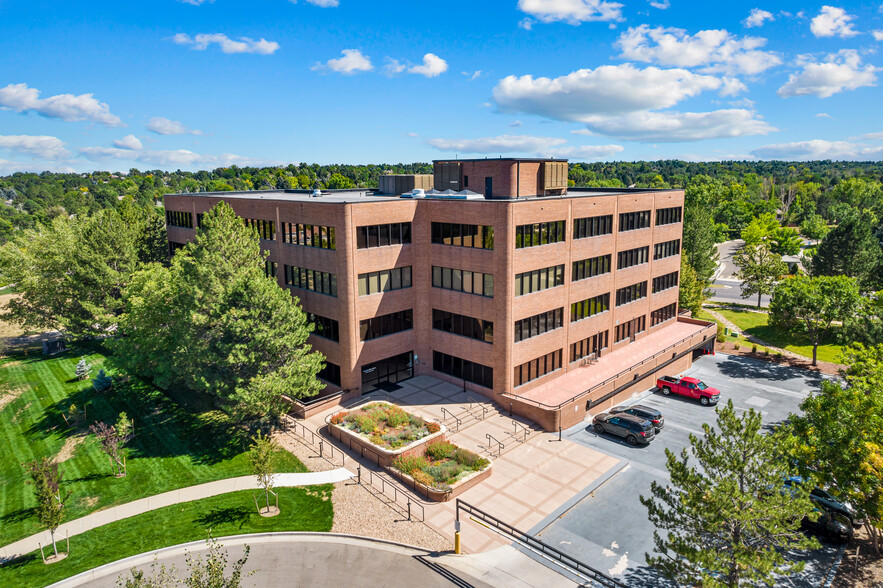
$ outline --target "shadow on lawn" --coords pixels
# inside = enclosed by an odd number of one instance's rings
[[[232,507],[215,509],[196,518],[196,522],[208,529],[213,529],[219,525],[235,525],[241,529],[248,522],[253,510],[244,506]]]
[[[12,511],[0,517],[0,526],[3,526],[7,524],[18,523],[28,519],[29,518],[36,515],[36,510],[33,506],[28,508],[24,508]]]

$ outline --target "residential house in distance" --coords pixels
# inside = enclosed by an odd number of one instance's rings
[[[284,190],[166,195],[169,246],[173,250],[193,238],[202,214],[223,200],[260,233],[262,247],[269,252],[268,273],[297,298],[316,326],[309,342],[328,358],[320,377],[328,384],[320,399],[308,403],[318,409],[425,373],[489,398],[549,430],[569,427],[637,390],[652,386],[658,374],[675,374],[690,366],[694,355],[713,348],[714,325],[679,315],[677,307],[684,193],[680,190],[568,188],[566,159],[511,159],[435,160],[433,175],[380,180],[390,193],[367,189],[329,191]],[[410,188],[402,194],[391,191],[402,186]]]

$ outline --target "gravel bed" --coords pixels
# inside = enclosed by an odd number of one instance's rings
[[[444,537],[424,523],[417,521],[408,521],[402,510],[400,505],[389,505],[389,500],[382,496],[377,496],[364,487],[351,480],[335,484],[332,496],[334,511],[332,532],[370,537],[398,542],[436,551],[444,551],[453,549],[452,541]],[[295,437],[281,434],[276,436],[280,445],[297,457],[312,471],[326,471],[339,467],[318,456],[316,451],[297,441]],[[348,467],[355,467],[355,462],[349,460]]]

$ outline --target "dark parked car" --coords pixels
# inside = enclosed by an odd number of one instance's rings
[[[863,525],[863,521],[857,519],[857,515],[851,506],[842,502],[823,489],[816,487],[811,490],[810,498],[822,512],[826,512],[839,515],[847,519],[852,527],[859,528]],[[804,484],[804,479],[798,476],[794,476],[785,479],[784,484],[788,487],[797,484]]]
[[[658,434],[664,426],[664,419],[662,413],[656,409],[642,405],[634,405],[630,406],[620,406],[610,409],[610,414],[628,414],[651,422],[655,429],[655,433]]]
[[[593,422],[594,428],[597,433],[607,433],[619,436],[625,438],[629,444],[634,445],[639,443],[643,444],[647,444],[655,437],[655,430],[653,424],[648,420],[627,414],[618,413],[618,414],[603,413],[594,417]]]

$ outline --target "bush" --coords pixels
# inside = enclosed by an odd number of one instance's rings
[[[716,339],[718,343],[724,343],[726,339],[725,330],[722,324],[718,322],[717,325],[717,330]]]
[[[356,427],[362,432],[367,434],[372,432],[378,428],[378,422],[371,414],[361,414],[356,416],[355,421]]]
[[[436,441],[427,445],[424,452],[427,457],[434,460],[439,460],[451,458],[457,449],[455,445],[447,441]]]
[[[432,434],[439,432],[441,429],[440,424],[433,422],[426,422],[426,426],[429,433]]]
[[[463,470],[461,465],[452,461],[450,461],[443,464],[430,466],[427,467],[423,470],[434,479],[437,483],[448,483],[456,478]]]
[[[756,344],[752,346],[752,353],[757,353],[757,350],[758,348]]]
[[[381,436],[377,434],[372,434],[369,438],[371,442],[375,445],[379,446],[383,446],[383,440]]]
[[[425,472],[421,470],[415,470],[410,474],[415,481],[425,486],[432,487],[436,485],[434,479],[430,475]]]
[[[487,466],[488,460],[471,451],[461,448],[457,448],[452,457],[456,462],[472,469],[480,470]]]
[[[735,350],[739,350],[740,348],[740,344],[738,343],[734,343],[734,348]]]
[[[783,359],[783,353],[781,352],[776,352],[775,357],[780,360]]]
[[[337,425],[341,425],[347,420],[348,416],[348,412],[341,412],[332,416],[330,420],[331,424]]]
[[[421,470],[427,466],[428,466],[428,462],[423,456],[401,455],[396,458],[393,462],[393,467],[405,473],[413,476],[413,473],[417,470]]]
[[[397,407],[392,407],[387,411],[386,420],[390,428],[399,428],[404,426],[410,422],[410,416],[403,410]]]
[[[107,376],[103,369],[100,369],[97,376],[92,380],[94,389],[99,393],[103,393],[111,388],[113,384],[111,377]]]
[[[425,424],[425,420],[419,416],[413,415],[409,415],[411,425],[416,428],[422,428]]]

